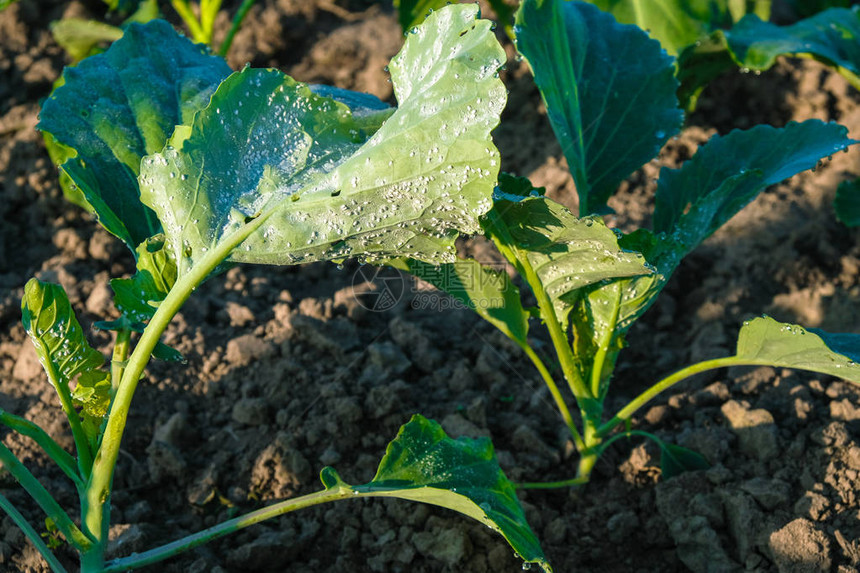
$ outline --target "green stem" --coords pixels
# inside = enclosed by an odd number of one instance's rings
[[[145,552],[112,561],[106,564],[103,573],[115,573],[155,563],[236,531],[275,517],[304,508],[341,499],[373,496],[374,494],[360,492],[346,484],[339,484],[335,487],[296,498],[286,500],[221,523],[207,529]]]
[[[86,551],[94,544],[74,523],[46,489],[4,444],[0,443],[0,462],[30,495],[42,509],[54,522],[57,527],[67,540],[80,551]]]
[[[684,368],[663,379],[649,388],[631,401],[611,419],[597,429],[597,436],[602,437],[607,435],[618,425],[629,419],[636,411],[657,395],[677,383],[691,376],[710,370],[733,366],[750,366],[771,365],[773,362],[751,360],[734,356],[709,360],[697,363]]]
[[[116,331],[116,337],[111,364],[111,375],[112,393],[115,394],[126,366],[126,362],[129,354],[130,348],[131,330],[126,328],[122,328]]]
[[[251,8],[255,4],[256,0],[243,0],[243,1],[233,19],[231,27],[228,32],[218,51],[219,55],[226,58],[226,56],[232,44],[234,37]]]
[[[57,370],[52,360],[46,360],[43,365],[50,380],[55,389],[60,400],[61,406],[69,422],[72,433],[78,459],[77,462],[80,475],[88,477],[92,464],[92,454],[88,440],[82,426],[80,416],[75,409],[67,381],[65,381]]]
[[[39,534],[24,517],[11,503],[6,497],[0,494],[0,506],[13,520],[19,528],[23,531],[25,535],[33,544],[51,568],[56,573],[66,573],[66,570],[53,553],[46,545]]]
[[[520,489],[553,489],[587,484],[590,478],[586,477],[577,477],[565,480],[550,482],[527,482],[516,484],[514,484],[515,488]]]
[[[35,441],[58,466],[73,482],[80,492],[85,486],[83,479],[79,473],[75,459],[53,440],[41,427],[30,421],[12,414],[0,409],[0,422],[9,428]]]
[[[594,398],[585,384],[576,364],[572,349],[557,317],[552,303],[541,282],[526,256],[518,257],[524,277],[529,284],[537,300],[539,309],[548,330],[565,377],[574,395],[582,408],[583,402]]]
[[[533,363],[541,375],[553,398],[559,411],[573,438],[575,444],[578,451],[582,451],[585,447],[582,437],[575,425],[572,416],[557,385],[543,362],[533,349],[526,343],[520,345],[523,350]]]
[[[601,383],[606,359],[615,331],[620,312],[622,292],[618,282],[616,282],[614,286],[617,295],[614,301],[614,306],[612,314],[608,323],[598,343],[598,348],[593,361],[593,366],[591,372],[591,391],[594,396],[598,397],[602,395],[601,388]]]
[[[188,27],[194,42],[201,43],[206,43],[205,39],[205,35],[187,0],[171,0],[171,4],[175,10],[180,16]]]
[[[128,360],[110,409],[98,453],[95,458],[85,497],[82,501],[84,526],[97,540],[100,545],[107,542],[110,506],[109,501],[112,481],[131,402],[138,383],[157,343],[175,315],[194,290],[223,262],[236,247],[263,224],[274,211],[273,210],[255,219],[224,239],[189,268],[180,268],[181,275],[159,306],[140,338]]]

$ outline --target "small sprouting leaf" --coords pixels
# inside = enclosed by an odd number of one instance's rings
[[[98,52],[100,44],[106,44],[122,38],[123,33],[122,29],[96,20],[88,20],[77,18],[65,18],[51,24],[52,35],[57,43],[64,48],[74,62],[78,62]]]
[[[173,362],[185,363],[187,361],[181,353],[181,352],[162,342],[158,342],[153,350],[153,357],[159,360]]]
[[[163,235],[158,235],[143,242],[136,250],[137,259],[136,272],[130,279],[111,279],[111,287],[115,292],[114,301],[116,306],[131,323],[146,323],[151,319],[157,309],[157,305],[165,298],[177,279],[177,268],[169,250],[165,248],[165,240]]]
[[[77,152],[75,157],[65,157],[61,169],[72,181],[104,227],[125,242],[132,251],[142,242],[161,231],[160,224],[154,213],[140,201],[137,177],[143,155],[161,151],[176,126],[188,122],[196,111],[206,105],[215,88],[231,71],[223,59],[209,55],[206,48],[179,36],[167,22],[155,20],[145,25],[132,24],[106,52],[87,58],[76,67],[65,68],[63,82],[44,103],[39,128],[53,136],[58,143]]]
[[[90,449],[95,451],[100,425],[110,400],[110,373],[99,370],[105,361],[103,356],[89,345],[83,331],[72,310],[67,295],[61,286],[32,279],[27,283],[22,304],[22,322],[35,347],[43,367],[59,396],[67,415],[74,416],[73,406],[81,407],[81,421]],[[71,386],[77,377],[77,386],[73,394]]]
[[[736,130],[723,137],[715,136],[679,169],[662,168],[659,180],[654,213],[654,228],[661,246],[661,256],[657,259],[648,258],[664,275],[669,275],[681,259],[752,200],[763,189],[807,169],[814,168],[818,161],[857,142],[847,138],[847,128],[837,124],[809,120],[801,123],[792,122],[782,129],[762,124],[746,131]]]
[[[849,227],[855,227],[860,226],[860,179],[856,179],[852,181],[844,181],[838,186],[834,203],[834,208],[838,219],[845,225]]]
[[[56,387],[61,385],[68,388],[70,382],[79,374],[98,369],[104,362],[104,356],[89,345],[81,327],[75,316],[65,292],[61,286],[32,279],[25,285],[25,292],[22,304],[22,323],[33,343],[52,384]]]
[[[618,24],[613,17],[588,4],[555,0],[525,0],[518,11],[515,29],[518,49],[527,58],[548,111],[550,121],[565,154],[577,188],[580,215],[602,212],[608,199],[627,176],[655,156],[667,140],[679,131],[683,118],[675,93],[678,85],[674,77],[674,60],[661,49],[660,44],[636,26]]]
[[[406,271],[444,291],[477,313],[483,318],[495,326],[511,339],[522,345],[527,344],[529,312],[522,307],[519,290],[514,284],[504,269],[491,268],[471,259],[460,259],[453,263],[435,265],[411,259],[398,259],[387,264]]]
[[[71,395],[75,405],[81,408],[85,414],[100,419],[106,415],[110,406],[111,394],[111,382],[109,373],[101,370],[91,370],[81,374],[77,380],[77,384]]]
[[[399,106],[374,134],[364,130],[345,104],[313,94],[310,89],[275,70],[244,69],[221,83],[209,106],[196,115],[190,132],[180,146],[143,159],[141,178],[143,200],[158,213],[181,277],[210,251],[236,262],[287,264],[361,256],[370,261],[406,256],[435,263],[455,260],[454,241],[459,232],[470,233],[479,230],[479,217],[491,207],[491,193],[498,171],[498,154],[490,137],[507,96],[496,71],[506,58],[487,21],[477,20],[476,5],[452,5],[433,13],[414,35],[410,33],[403,48],[389,66]]]
[[[751,363],[806,370],[830,375],[854,382],[860,383],[860,367],[857,363],[860,359],[860,335],[847,333],[830,333],[817,329],[807,329],[793,324],[781,323],[769,317],[760,317],[744,323],[740,331],[737,346],[737,357]]]
[[[692,450],[679,446],[660,441],[659,443],[661,452],[661,473],[664,479],[668,479],[689,471],[702,470],[707,470],[710,466],[702,455]]]
[[[536,537],[529,527],[513,486],[499,466],[490,440],[486,438],[473,439],[462,437],[455,440],[449,438],[437,423],[416,414],[399,432],[397,436],[389,445],[373,480],[367,484],[353,487],[356,491],[377,496],[401,498],[435,505],[454,510],[479,521],[500,533],[527,563],[535,563],[547,572],[551,571]],[[328,489],[340,481],[330,474],[323,476],[323,482]]]

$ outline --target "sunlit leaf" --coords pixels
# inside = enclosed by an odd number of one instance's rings
[[[498,154],[490,138],[507,96],[496,72],[506,58],[487,21],[477,20],[477,5],[452,5],[433,13],[416,33],[410,33],[403,48],[390,64],[391,78],[399,106],[375,133],[365,130],[345,104],[316,95],[306,86],[274,70],[246,69],[223,81],[206,109],[198,113],[180,148],[170,148],[144,159],[141,176],[143,200],[157,212],[181,277],[211,250],[238,262],[285,264],[360,256],[372,261],[404,256],[435,263],[454,261],[454,240],[460,232],[471,233],[479,229],[478,218],[490,208],[492,190],[498,171]]]
[[[806,329],[797,325],[779,322],[769,317],[762,317],[745,322],[740,331],[737,346],[737,357],[753,363],[812,371],[830,375],[854,382],[860,383],[860,335],[847,333],[830,333],[817,329]]]
[[[322,482],[328,488],[346,486],[362,494],[383,497],[392,497],[432,504],[456,511],[479,521],[498,532],[508,541],[515,552],[528,563],[537,564],[547,572],[551,570],[537,539],[529,527],[513,486],[499,466],[490,440],[486,438],[473,439],[462,437],[455,440],[449,438],[438,423],[416,414],[389,444],[373,480],[365,485],[347,486],[332,468],[325,468],[321,474]]]

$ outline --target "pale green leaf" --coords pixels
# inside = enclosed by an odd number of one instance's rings
[[[405,256],[437,263],[454,260],[453,242],[459,232],[472,233],[479,229],[478,218],[490,208],[492,188],[498,172],[498,154],[490,138],[507,95],[495,72],[506,58],[486,21],[477,20],[476,5],[453,5],[433,13],[416,33],[409,35],[403,48],[389,66],[399,106],[374,134],[363,129],[346,105],[315,94],[307,87],[274,70],[245,69],[222,82],[207,109],[198,113],[180,148],[169,148],[144,160],[141,173],[142,199],[158,213],[181,277],[211,250],[238,262],[286,264],[360,256],[373,261]]]
[[[513,251],[516,257],[512,262],[523,275],[522,260],[531,267],[551,301],[557,317],[564,326],[571,310],[582,302],[589,287],[596,287],[620,279],[652,274],[653,270],[648,267],[643,256],[635,252],[625,252],[618,246],[618,238],[612,230],[608,229],[600,218],[589,217],[578,219],[563,206],[545,197],[534,197],[515,202],[497,200],[485,226],[488,233],[504,252]]]
[[[22,302],[22,323],[36,349],[37,354],[50,382],[54,387],[68,416],[76,416],[73,406],[81,407],[81,422],[91,450],[94,451],[101,422],[109,404],[110,378],[108,372],[99,370],[105,361],[101,353],[91,347],[87,341],[82,328],[76,318],[63,287],[32,278],[27,284]],[[77,388],[72,392],[72,382],[77,382]]]
[[[122,37],[123,31],[119,28],[99,21],[76,18],[65,18],[51,24],[52,35],[57,43],[64,48],[74,62],[78,62],[98,52],[100,45],[112,42]]]
[[[635,26],[618,24],[611,16],[585,3],[556,0],[524,0],[517,15],[515,28],[518,49],[527,58],[546,106],[549,118],[572,172],[579,197],[581,215],[601,212],[621,182],[657,154],[664,143],[679,131],[683,118],[675,93],[678,85],[674,77],[674,60],[662,50],[659,43]]]
[[[860,359],[860,335],[843,333],[833,334],[816,329],[807,329],[793,324],[781,323],[769,317],[762,317],[745,322],[740,332],[737,345],[737,358],[754,363],[812,371],[830,375],[854,382],[860,383],[860,368],[857,364]]]
[[[389,444],[373,480],[367,484],[353,487],[358,493],[418,501],[454,510],[479,521],[498,532],[506,539],[517,554],[528,563],[535,563],[549,573],[551,569],[535,536],[529,527],[512,483],[508,480],[499,466],[490,440],[486,438],[473,439],[462,437],[455,440],[449,438],[437,423],[416,414],[399,432],[397,437]],[[343,483],[332,468],[325,468],[321,475],[324,484],[329,488]]]
[[[719,28],[731,26],[732,16],[728,0],[586,0],[591,4],[611,14],[620,22],[627,24],[635,24],[661,43],[662,47],[671,55],[677,55],[687,46],[696,42],[701,37]]]
[[[207,49],[181,37],[165,21],[155,20],[145,25],[133,24],[105,53],[87,58],[76,67],[65,69],[63,82],[44,103],[40,116],[39,128],[51,134],[59,144],[75,151],[77,155],[66,159],[61,168],[71,179],[105,228],[121,239],[133,250],[142,242],[160,231],[160,225],[154,213],[140,201],[137,177],[142,156],[161,150],[177,125],[189,122],[194,113],[205,105],[218,83],[231,72],[222,59],[208,55]]]

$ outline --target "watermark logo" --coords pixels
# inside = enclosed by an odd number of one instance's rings
[[[383,312],[389,310],[399,303],[406,291],[406,279],[401,272],[389,267],[377,267],[370,265],[361,265],[353,275],[352,284],[354,297],[360,306],[374,312]]]
[[[411,307],[416,310],[446,311],[459,309],[482,310],[504,307],[505,301],[501,293],[505,286],[505,266],[501,264],[485,264],[480,267],[465,263],[454,263],[438,266],[425,265],[421,269],[420,278],[403,273],[391,268],[366,265],[359,267],[353,276],[352,286],[356,301],[365,309],[376,312],[383,312],[392,308],[405,298]],[[494,272],[486,272],[489,267]]]

